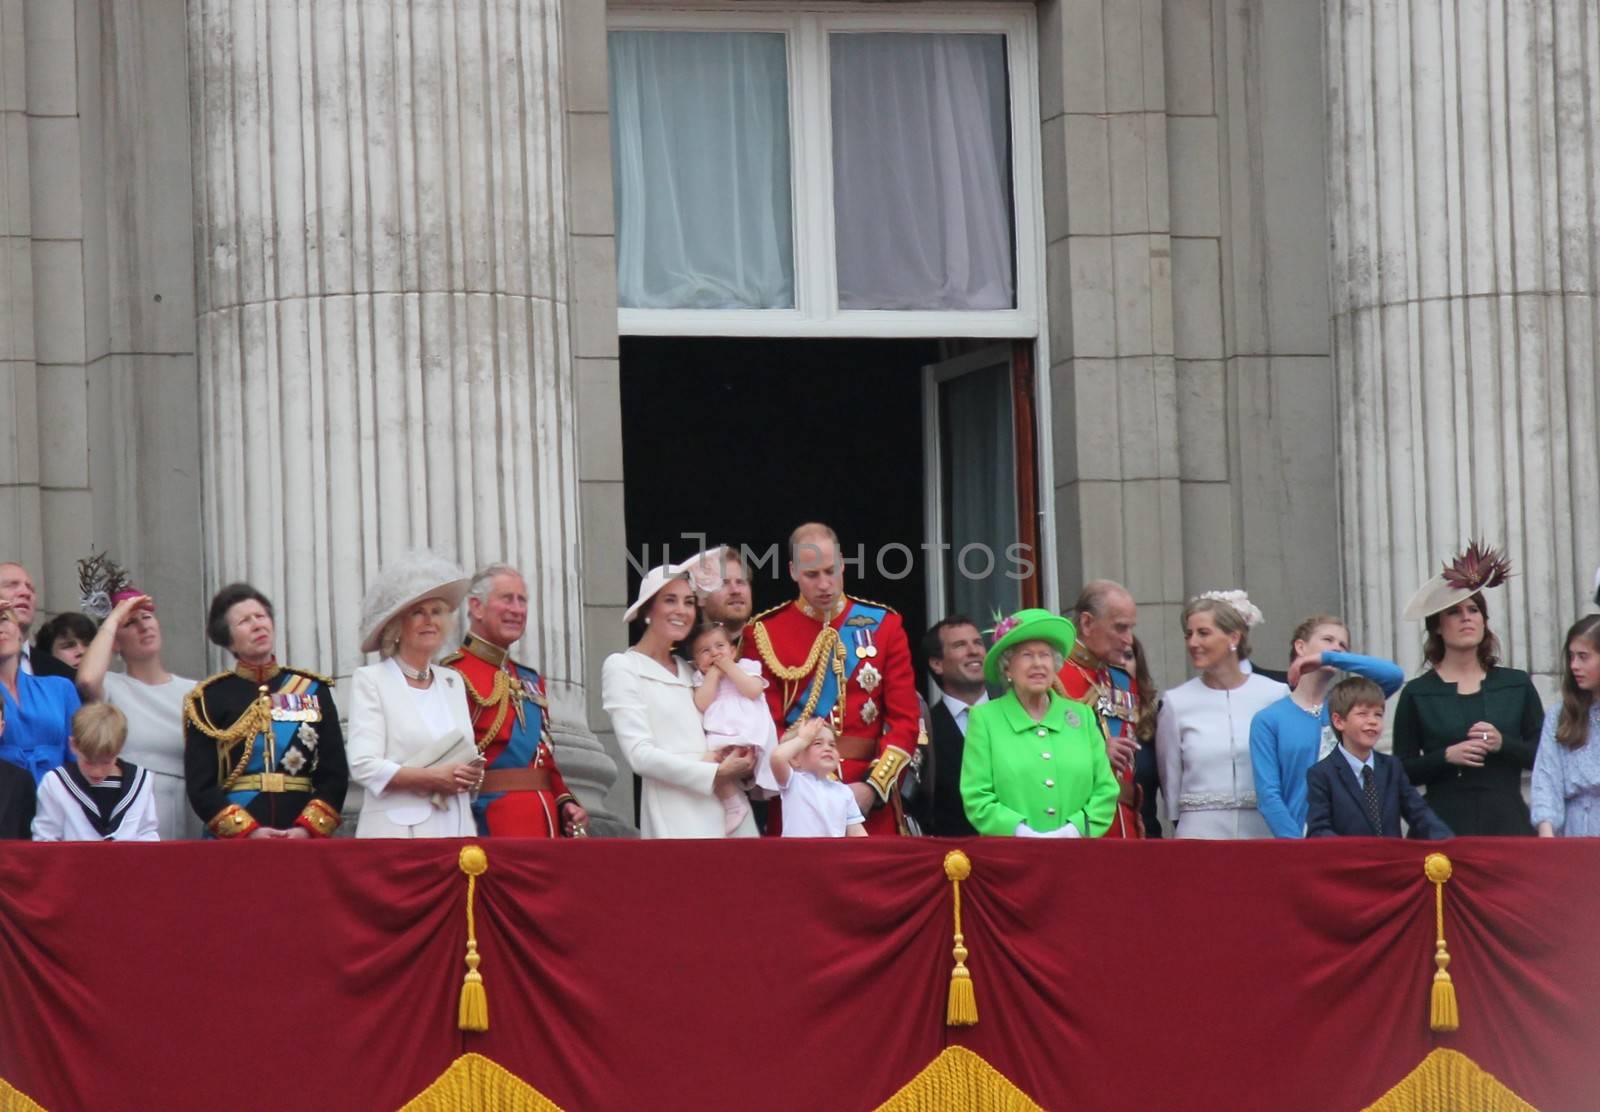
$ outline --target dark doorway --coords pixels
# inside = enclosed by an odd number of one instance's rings
[[[816,519],[831,525],[841,537],[849,593],[890,605],[900,612],[913,645],[927,623],[921,368],[940,359],[939,341],[679,338],[624,337],[621,346],[621,400],[630,598],[643,568],[663,561],[691,556],[702,533],[711,543],[744,544],[760,566],[751,569],[757,611],[795,596],[786,568],[786,536],[798,523]]]

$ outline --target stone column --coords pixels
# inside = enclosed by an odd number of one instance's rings
[[[1554,672],[1561,634],[1580,609],[1600,546],[1600,422],[1595,358],[1600,129],[1593,111],[1600,76],[1598,0],[1413,0],[1326,0],[1334,351],[1338,382],[1342,546],[1347,601],[1362,647],[1416,661],[1422,631],[1399,617],[1409,594],[1469,535],[1507,545],[1517,570],[1491,619],[1515,666]]]
[[[360,663],[357,624],[360,596],[385,557],[425,544],[468,567],[502,559],[523,569],[534,603],[521,654],[549,678],[561,765],[588,804],[603,798],[617,771],[585,725],[582,562],[568,298],[559,0],[254,0],[189,0],[189,33],[196,218],[196,277],[208,578],[250,578],[276,600],[285,658],[312,667],[343,673]]]

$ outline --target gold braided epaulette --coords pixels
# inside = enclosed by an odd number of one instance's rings
[[[334,687],[336,682],[333,678],[301,668],[290,666],[281,666],[282,671],[294,673],[314,680],[329,688]]]
[[[236,675],[233,671],[229,670],[214,674],[199,682],[184,696],[183,711],[183,720],[194,725],[204,733],[212,736],[197,709],[197,705],[207,687],[214,682],[225,677]]]
[[[790,599],[752,616],[746,623],[746,627],[751,625],[779,612],[792,604],[794,600]]]
[[[879,608],[890,614],[900,616],[898,611],[893,607],[884,603],[847,594],[845,597],[855,602],[859,602],[871,606]]]
[[[449,667],[453,668],[457,662],[465,658],[465,653],[459,650],[457,650],[438,661],[440,666]]]

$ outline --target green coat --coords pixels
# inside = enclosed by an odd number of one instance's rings
[[[1427,803],[1456,835],[1533,834],[1528,808],[1521,793],[1521,772],[1532,767],[1543,720],[1542,702],[1526,671],[1497,667],[1490,669],[1478,692],[1464,696],[1430,669],[1407,683],[1400,693],[1394,714],[1394,755],[1401,760],[1412,783],[1427,787]],[[1483,768],[1467,768],[1446,762],[1445,749],[1467,738],[1468,726],[1477,721],[1487,721],[1501,730],[1502,749],[1487,755]]]
[[[982,835],[1011,835],[1022,821],[1040,833],[1054,831],[1070,821],[1083,836],[1102,836],[1114,818],[1119,790],[1092,709],[1052,693],[1043,721],[1035,722],[1012,691],[999,698],[970,709],[961,770],[961,794],[970,823]]]

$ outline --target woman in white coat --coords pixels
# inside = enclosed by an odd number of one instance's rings
[[[725,835],[726,810],[714,791],[721,782],[743,783],[752,773],[753,758],[731,756],[718,762],[710,751],[691,689],[692,666],[672,651],[695,628],[698,611],[694,585],[689,580],[688,564],[653,568],[642,580],[638,598],[624,615],[627,622],[644,613],[645,632],[629,650],[608,656],[602,668],[602,697],[620,747],[635,773],[643,779],[640,813],[641,834],[648,838],[687,838],[752,837],[759,833],[749,813],[732,835]]]
[[[1263,619],[1242,591],[1209,593],[1191,600],[1182,612],[1185,640],[1191,663],[1201,674],[1164,693],[1157,723],[1155,746],[1167,816],[1177,824],[1177,838],[1235,839],[1272,837],[1271,832],[1258,808],[1248,733],[1255,713],[1289,694],[1287,686],[1251,672],[1245,663],[1250,653],[1248,630]]]
[[[460,569],[428,552],[414,552],[384,568],[363,601],[363,652],[379,651],[381,662],[356,669],[352,679],[352,699],[345,744],[352,777],[366,792],[355,833],[357,837],[465,837],[477,834],[468,794],[482,782],[484,765],[476,750],[464,682],[459,674],[434,662],[446,645],[454,644],[455,615],[470,584]]]

